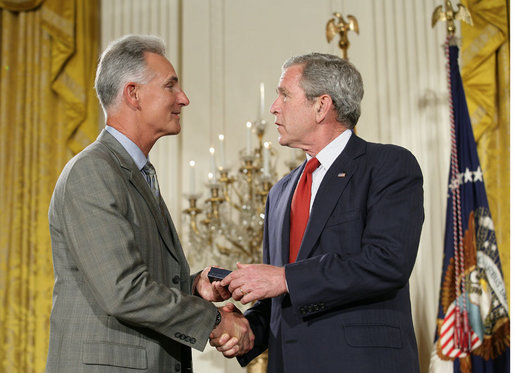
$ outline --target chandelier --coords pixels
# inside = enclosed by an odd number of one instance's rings
[[[247,130],[246,147],[239,151],[239,168],[233,173],[225,166],[223,145],[224,135],[219,136],[220,143],[218,160],[220,164],[216,167],[215,148],[210,148],[211,158],[210,170],[206,186],[208,190],[203,206],[199,206],[200,193],[194,191],[194,162],[190,161],[190,186],[193,190],[186,196],[190,206],[184,210],[189,230],[187,238],[190,245],[190,255],[193,262],[203,262],[207,260],[231,268],[236,261],[247,263],[260,263],[262,259],[261,253],[265,204],[268,192],[277,179],[276,164],[276,153],[269,142],[264,142],[263,138],[267,124],[264,119],[246,123]],[[258,141],[257,147],[252,147],[252,138],[256,134]]]

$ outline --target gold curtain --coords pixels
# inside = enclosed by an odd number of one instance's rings
[[[510,51],[508,18],[509,12],[507,0],[464,0],[464,4],[470,12],[475,26],[469,26],[461,21],[462,45],[461,57],[462,67],[462,78],[482,170],[489,204],[494,224],[506,288],[507,298],[510,294],[510,99]]]
[[[98,107],[93,84],[98,51],[99,27],[98,0],[0,0],[1,45],[0,96],[0,271],[0,371],[7,373],[16,372],[43,372],[45,368],[49,331],[49,317],[52,301],[53,271],[47,213],[52,192],[57,178],[67,160],[93,140],[98,132]]]

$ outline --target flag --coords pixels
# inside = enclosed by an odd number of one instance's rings
[[[449,45],[447,41],[448,79],[450,95],[451,143],[450,170],[447,201],[446,229],[444,244],[444,255],[435,341],[429,371],[435,373],[479,372],[496,373],[510,371],[510,325],[507,299],[493,222],[490,213],[481,170],[458,65],[458,47]]]

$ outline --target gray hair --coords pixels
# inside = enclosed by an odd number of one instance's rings
[[[282,72],[294,65],[302,65],[304,66],[300,85],[303,89],[308,100],[312,100],[324,94],[328,94],[332,99],[337,115],[337,121],[344,124],[351,129],[356,125],[361,113],[360,105],[364,92],[363,83],[361,75],[354,65],[349,62],[331,54],[311,53],[306,55],[294,56],[288,59],[282,66]]]
[[[145,35],[127,35],[110,43],[101,56],[99,62],[96,73],[95,86],[98,98],[106,115],[107,110],[116,107],[121,98],[121,92],[125,84],[129,82],[134,82],[144,84],[150,80],[152,76],[147,70],[145,58],[145,52],[150,52],[165,56],[165,46],[163,40],[155,36]]]

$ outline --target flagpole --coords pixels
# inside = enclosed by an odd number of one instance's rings
[[[510,324],[507,300],[493,222],[490,213],[481,170],[458,63],[458,48],[454,34],[455,30],[453,20],[463,17],[464,11],[460,3],[458,12],[453,11],[450,1],[446,0],[446,13],[438,7],[432,17],[433,25],[440,19],[447,20],[448,32],[445,44],[449,106],[451,148],[444,252],[436,335],[430,365],[430,373],[450,372],[476,372],[500,373],[508,372],[510,367]]]
[[[451,191],[453,195],[452,199],[453,229],[454,253],[455,271],[456,313],[456,320],[453,339],[456,347],[463,351],[469,351],[470,345],[470,336],[469,319],[467,309],[467,303],[465,299],[465,293],[466,291],[464,278],[465,274],[465,266],[464,262],[465,258],[463,243],[463,231],[461,201],[459,182],[459,169],[455,121],[454,105],[452,96],[450,93],[449,98],[450,130],[451,136],[451,180],[454,187]],[[451,81],[450,50],[450,46],[456,43],[454,34],[448,34],[445,44],[448,91],[452,91]]]

